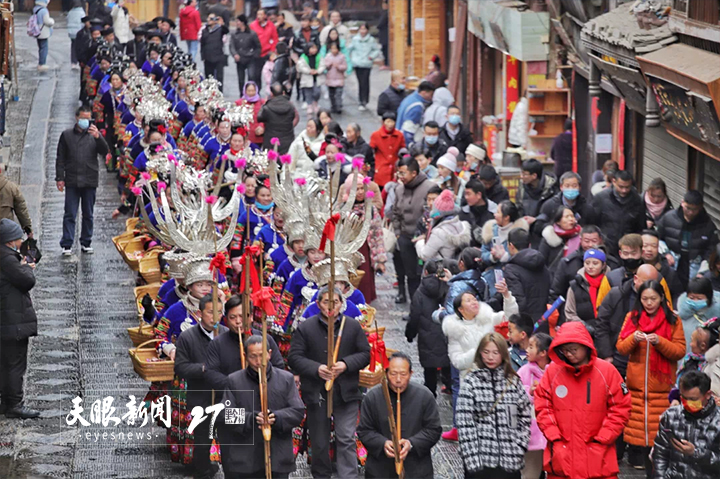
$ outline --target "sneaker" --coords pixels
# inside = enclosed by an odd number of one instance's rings
[[[368,109],[363,105],[362,104],[358,106],[358,111],[365,111]]]
[[[22,405],[17,405],[12,408],[5,411],[5,416],[8,418],[34,419],[40,416],[40,412],[26,407]]]
[[[308,105],[307,102],[303,102],[301,108],[303,109],[307,109]]]
[[[72,70],[80,70],[80,68],[79,64],[75,63],[76,64],[72,64],[71,67]]]
[[[452,429],[442,434],[442,439],[447,441],[454,442],[458,442],[458,433],[457,428],[452,428]]]
[[[65,256],[71,256],[72,254],[72,249],[70,248],[62,248],[62,255]]]
[[[81,251],[86,254],[93,254],[94,252],[93,248],[90,246],[81,246]]]
[[[50,67],[47,65],[38,65],[37,70],[40,72],[45,72],[50,70]]]
[[[404,292],[400,292],[395,298],[395,304],[404,304],[408,301]]]

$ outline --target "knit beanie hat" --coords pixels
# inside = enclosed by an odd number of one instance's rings
[[[480,161],[484,160],[486,156],[486,151],[479,146],[474,144],[469,144],[465,152],[465,156],[470,155],[476,158]]]
[[[449,190],[444,190],[435,200],[433,203],[433,210],[430,216],[433,216],[433,212],[438,214],[434,216],[440,215],[439,214],[452,211],[455,207],[455,198],[453,193]]]
[[[15,222],[6,218],[0,219],[0,244],[6,244],[6,243],[20,239],[23,237],[23,232],[20,226]]]
[[[447,168],[453,172],[456,172],[457,168],[457,155],[459,154],[459,150],[455,147],[450,147],[445,154],[441,156],[437,163],[437,166],[443,166]]]
[[[590,249],[584,253],[583,260],[584,261],[590,258],[593,258],[599,260],[603,263],[606,263],[606,257],[605,253],[601,250],[597,249]]]

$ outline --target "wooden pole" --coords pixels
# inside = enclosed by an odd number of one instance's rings
[[[244,283],[243,298],[243,324],[242,331],[249,337],[251,334],[251,317],[250,294],[250,260],[247,254],[245,256],[245,264],[243,264],[243,279]],[[243,344],[242,332],[238,331],[239,336],[241,360],[244,369],[246,366],[245,354]],[[249,233],[250,205],[246,203],[246,240],[249,244]]]
[[[335,307],[334,301],[335,299],[335,249],[334,240],[330,240],[330,279],[328,285],[328,295],[330,311],[334,311]],[[334,353],[334,329],[335,317],[328,317],[327,367],[331,370],[334,365],[335,354]],[[328,166],[330,209],[330,214],[329,218],[332,218],[334,202],[333,187],[333,170],[329,164]],[[331,384],[331,388],[327,392],[327,417],[331,419],[333,408],[333,388]]]
[[[342,335],[344,328],[346,318],[347,317],[343,316],[337,338],[335,344],[334,348],[334,352],[333,363],[337,362],[338,353]],[[326,381],[325,387],[326,391],[330,391],[333,387],[334,383],[334,378],[333,380]]]
[[[262,356],[260,370],[260,393],[261,407],[264,419],[264,423],[262,427],[262,431],[264,442],[264,452],[266,479],[271,479],[271,451],[270,447],[271,435],[271,430],[270,426],[267,422],[269,409],[268,404],[267,366],[268,364],[267,343],[267,319],[264,311],[262,314]],[[261,253],[260,258],[260,274],[262,278],[263,260],[263,256]],[[260,286],[262,290],[262,281]]]
[[[398,430],[399,422],[396,423],[388,386],[387,372],[385,371],[381,379],[382,383],[383,392],[388,413],[388,418],[393,445],[394,453],[395,459],[394,457],[396,472],[400,479],[404,479],[404,473],[403,462],[400,458],[399,431]],[[398,398],[398,407],[399,405],[399,396]]]

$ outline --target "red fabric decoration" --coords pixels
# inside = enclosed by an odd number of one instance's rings
[[[244,268],[249,268],[250,273],[251,291],[259,291],[260,287],[260,283],[255,264],[254,258],[258,255],[261,250],[259,246],[255,245],[245,247],[245,253],[241,256],[240,261]],[[244,275],[245,269],[241,275],[239,292],[242,293],[245,291],[245,279]]]
[[[254,306],[259,308],[268,316],[274,316],[276,312],[275,306],[272,300],[274,293],[271,287],[262,287],[251,294],[251,299]]]
[[[160,125],[157,127],[157,131],[164,135],[167,133],[167,127],[166,129],[165,125]]]
[[[335,212],[327,221],[323,229],[320,246],[320,250],[324,251],[327,240],[334,241],[335,239],[336,226],[340,219],[340,214]]]
[[[212,271],[216,271],[225,276],[227,268],[226,262],[226,258],[223,252],[217,252],[211,261],[209,269]]]
[[[239,127],[236,129],[236,133],[240,134],[241,136],[245,137],[247,136],[247,132],[245,128],[241,127]]]
[[[271,184],[269,178],[266,178],[263,183],[265,187],[270,188],[271,188]]]
[[[376,363],[380,362],[384,370],[389,366],[389,362],[384,341],[378,338],[377,333],[372,333],[368,335],[368,341],[371,345],[370,360],[369,368],[370,372],[374,372],[376,368]]]
[[[605,276],[604,272],[594,278],[588,275],[588,273],[584,273],[584,276],[588,283],[589,287],[589,292],[593,309],[596,317],[597,317],[597,305],[596,307],[597,299],[597,294],[600,286]]]

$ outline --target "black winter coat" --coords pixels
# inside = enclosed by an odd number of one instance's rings
[[[519,310],[529,314],[535,322],[540,319],[547,309],[547,302],[551,280],[550,273],[545,265],[545,259],[539,251],[527,248],[520,251],[509,260],[504,269],[505,278],[509,289],[517,301]]]
[[[610,254],[617,255],[619,239],[626,234],[635,233],[640,234],[646,228],[645,217],[645,207],[639,194],[634,190],[629,193],[630,197],[624,203],[620,203],[614,194],[614,187],[603,189],[593,200],[593,206],[597,216],[596,223],[600,228],[605,238],[605,244]]]
[[[229,33],[229,30],[227,26],[222,25],[211,31],[207,27],[202,30],[202,35],[200,41],[200,47],[202,60],[206,62],[226,64],[227,57],[224,52],[223,36]]]
[[[257,477],[264,477],[264,442],[261,431],[258,427],[256,417],[260,410],[259,380],[258,373],[248,368],[230,374],[228,381],[228,386],[222,397],[223,402],[230,405],[225,408],[245,409],[244,424],[228,424],[222,420],[217,420],[224,470],[231,473],[251,474],[257,472],[263,472]],[[277,419],[271,427],[271,468],[273,472],[288,474],[296,470],[293,450],[292,432],[295,427],[299,426],[303,418],[304,406],[299,396],[292,373],[275,368],[268,364],[268,407]]]
[[[341,141],[343,148],[342,152],[350,159],[356,155],[363,155],[365,159],[365,163],[370,165],[371,178],[374,173],[375,162],[374,151],[364,139],[360,135],[354,143],[350,143],[345,137]]]
[[[685,220],[682,207],[664,215],[657,223],[658,234],[661,240],[665,241],[669,249],[676,254],[687,257],[688,267],[684,270],[685,275],[680,278],[684,285],[688,283],[689,263],[699,257],[703,260],[708,260],[710,253],[715,250],[715,246],[718,242],[717,229],[714,223],[704,208],[690,224]],[[690,236],[688,244],[683,245],[683,236],[686,231]],[[682,258],[678,268],[678,273],[683,272]]]
[[[605,297],[599,308],[593,337],[599,359],[613,358],[613,364],[623,377],[625,376],[629,357],[619,354],[616,348],[617,339],[627,314],[634,306],[637,296],[632,281],[625,281],[622,285],[612,288]]]
[[[378,97],[377,114],[382,117],[384,113],[389,111],[397,114],[400,104],[406,95],[406,91],[396,89],[389,85]]]
[[[486,190],[486,197],[490,200],[497,204],[503,201],[510,199],[508,190],[504,187],[499,178],[491,188]]]
[[[56,162],[56,181],[64,181],[66,186],[81,188],[91,187],[97,188],[99,180],[99,162],[98,155],[105,157],[109,151],[108,145],[101,134],[96,140],[86,131],[81,130],[76,126],[66,130],[62,133],[58,143]]]
[[[461,211],[459,217],[460,221],[465,221],[470,224],[471,240],[471,245],[480,248],[484,243],[482,237],[482,228],[486,222],[494,218],[493,213],[488,210],[488,205],[486,204],[482,206],[474,206],[470,207],[467,204],[461,207]]]
[[[293,50],[299,55],[305,54],[307,48],[310,43],[315,43],[320,49],[319,31],[311,30],[310,38],[307,42],[302,31],[298,32],[293,43]]]
[[[405,335],[409,343],[418,335],[418,350],[420,363],[423,368],[435,368],[446,367],[450,365],[447,349],[447,345],[444,339],[441,325],[432,319],[433,312],[443,305],[448,288],[447,282],[441,280],[435,275],[422,277],[420,285],[412,299],[410,310],[410,318],[406,326]]]
[[[245,31],[241,31],[238,29],[231,34],[230,41],[230,52],[232,56],[238,55],[240,59],[235,61],[242,65],[246,65],[260,57],[261,45],[257,35],[254,31],[247,27]]]
[[[277,97],[271,97],[261,108],[257,116],[257,121],[265,123],[265,131],[263,143],[263,148],[268,149],[272,149],[271,140],[276,136],[280,142],[278,149],[279,154],[283,154],[287,153],[295,137],[294,130],[294,122],[295,118],[298,114],[294,106],[286,95],[282,95]]]
[[[558,264],[554,274],[548,302],[552,304],[560,295],[565,296],[572,280],[575,278],[577,273],[584,265],[583,257],[585,252],[580,248],[573,253],[563,258]],[[621,267],[621,262],[613,256],[607,256],[606,263],[610,270]]]
[[[596,315],[595,309],[593,307],[590,294],[590,288],[587,280],[584,275],[578,274],[574,280],[570,283],[569,292],[571,289],[575,299],[575,311],[580,320],[584,321],[591,335],[593,335],[595,327]]]
[[[473,142],[472,134],[468,128],[461,124],[459,125],[460,129],[454,139],[450,136],[447,130],[447,124],[441,129],[439,135],[440,139],[444,140],[449,147],[455,146],[461,154],[465,155],[465,151],[469,145]]]
[[[318,368],[323,364],[327,364],[328,327],[325,319],[318,314],[302,322],[292,335],[291,347],[288,356],[288,364],[295,374],[301,376],[301,388],[303,401],[307,404],[317,404],[325,394],[325,381],[318,375]],[[342,339],[339,346],[338,361],[346,362],[347,370],[335,379],[333,401],[340,400],[344,402],[359,401],[362,397],[358,387],[359,377],[359,371],[367,366],[370,360],[370,346],[366,336],[359,322],[351,318],[346,318]],[[340,327],[341,321],[338,316],[334,325],[335,341]]]
[[[517,204],[521,216],[529,216],[536,217],[540,214],[541,209],[545,202],[551,199],[559,191],[557,178],[553,174],[545,173],[537,188],[532,188],[527,185],[522,184],[519,186],[515,203]],[[541,230],[533,224],[532,230],[540,234]]]
[[[24,340],[32,336],[37,336],[37,317],[31,300],[30,291],[35,285],[36,281],[33,270],[30,266],[21,264],[22,255],[5,245],[0,245],[0,339],[4,341],[17,341]]]
[[[537,218],[533,226],[536,231],[542,232],[545,226],[552,223],[555,215],[559,207],[564,205],[563,200],[563,193],[560,191],[554,196],[546,201],[541,207],[540,214]],[[576,204],[570,208],[575,215],[578,222],[581,226],[595,224],[595,211],[591,204],[588,203],[584,196],[579,196],[576,200]]]
[[[207,349],[206,370],[206,377],[210,387],[216,390],[221,391],[227,387],[229,375],[242,369],[239,344],[238,335],[228,330],[222,334],[218,335],[209,345]],[[268,334],[268,348],[271,352],[270,361],[275,368],[280,369],[285,369],[284,360],[274,339]],[[253,335],[262,335],[261,331],[255,329],[251,330]]]
[[[401,410],[401,437],[410,441],[413,446],[404,462],[405,477],[417,479],[434,478],[431,449],[439,441],[442,431],[437,405],[432,393],[426,387],[416,384],[410,383],[405,391],[400,394]],[[394,460],[387,457],[384,452],[384,443],[391,438],[388,417],[388,412],[381,385],[377,385],[369,391],[362,402],[360,420],[357,429],[358,437],[367,449],[366,478],[397,478]],[[391,390],[393,413],[397,411],[396,400],[397,394]]]
[[[209,383],[207,375],[206,354],[209,345],[213,340],[201,330],[202,326],[197,324],[181,333],[176,342],[175,374],[186,380],[187,390],[187,402],[189,409],[198,406],[206,407],[212,404],[212,388]],[[219,325],[224,331],[227,327]]]
[[[720,275],[716,276],[711,270],[709,270],[704,273],[703,272],[703,277],[711,281],[712,285],[714,291],[720,291]]]
[[[274,83],[280,83],[285,87],[286,91],[291,92],[296,78],[296,70],[293,63],[288,54],[281,54],[276,57],[271,78],[271,85]]]

